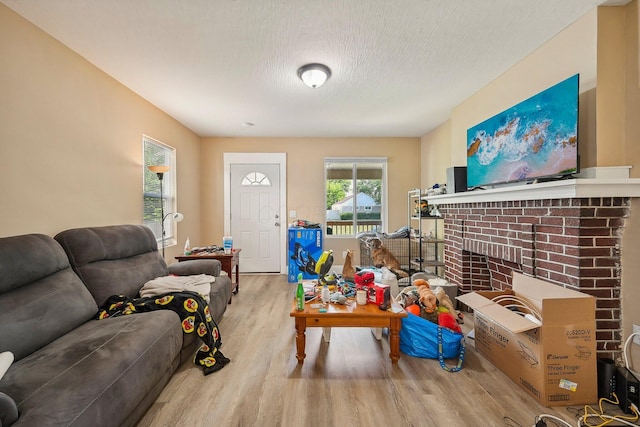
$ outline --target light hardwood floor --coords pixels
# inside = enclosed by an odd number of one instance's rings
[[[437,360],[413,358],[402,354],[397,366],[391,365],[387,335],[378,342],[368,328],[337,328],[333,330],[330,343],[323,342],[320,328],[307,328],[307,357],[301,366],[296,360],[294,321],[289,315],[295,285],[287,283],[285,275],[241,275],[241,292],[234,297],[219,325],[223,340],[222,352],[233,361],[222,370],[205,377],[199,369],[189,362],[182,365],[138,426],[393,426],[533,426],[536,415],[543,413],[552,414],[576,425],[575,413],[583,408],[545,408],[527,396],[521,389],[475,351],[472,340],[467,340],[467,350],[463,368],[459,373],[449,373],[441,369]],[[472,326],[467,316],[466,331]]]

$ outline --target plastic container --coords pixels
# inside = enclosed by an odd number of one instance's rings
[[[384,266],[382,269],[382,284],[389,285],[391,297],[394,298],[398,295],[399,291],[399,287],[397,278],[395,274],[386,268]]]
[[[225,254],[231,254],[233,246],[233,240],[231,236],[224,236],[223,239],[223,246]]]
[[[330,302],[330,292],[328,286],[325,284],[323,287],[321,295],[322,302],[326,304]]]

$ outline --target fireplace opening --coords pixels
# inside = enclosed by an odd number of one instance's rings
[[[502,290],[511,289],[512,285],[512,276],[513,272],[523,273],[522,267],[518,264],[510,261],[481,254],[464,251],[463,257],[467,266],[462,268],[467,273],[465,282],[470,286],[464,291],[487,290]]]

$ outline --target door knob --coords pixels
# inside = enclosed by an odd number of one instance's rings
[[[275,218],[278,219],[279,217],[279,215],[277,214],[275,214]]]
[[[275,224],[274,225],[278,227],[280,226],[280,223],[279,222],[275,222]]]

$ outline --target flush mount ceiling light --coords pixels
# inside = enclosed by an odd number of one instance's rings
[[[313,89],[317,88],[321,86],[328,80],[331,75],[331,70],[325,65],[317,63],[313,63],[311,64],[307,64],[299,68],[297,73],[299,78],[308,86]]]

